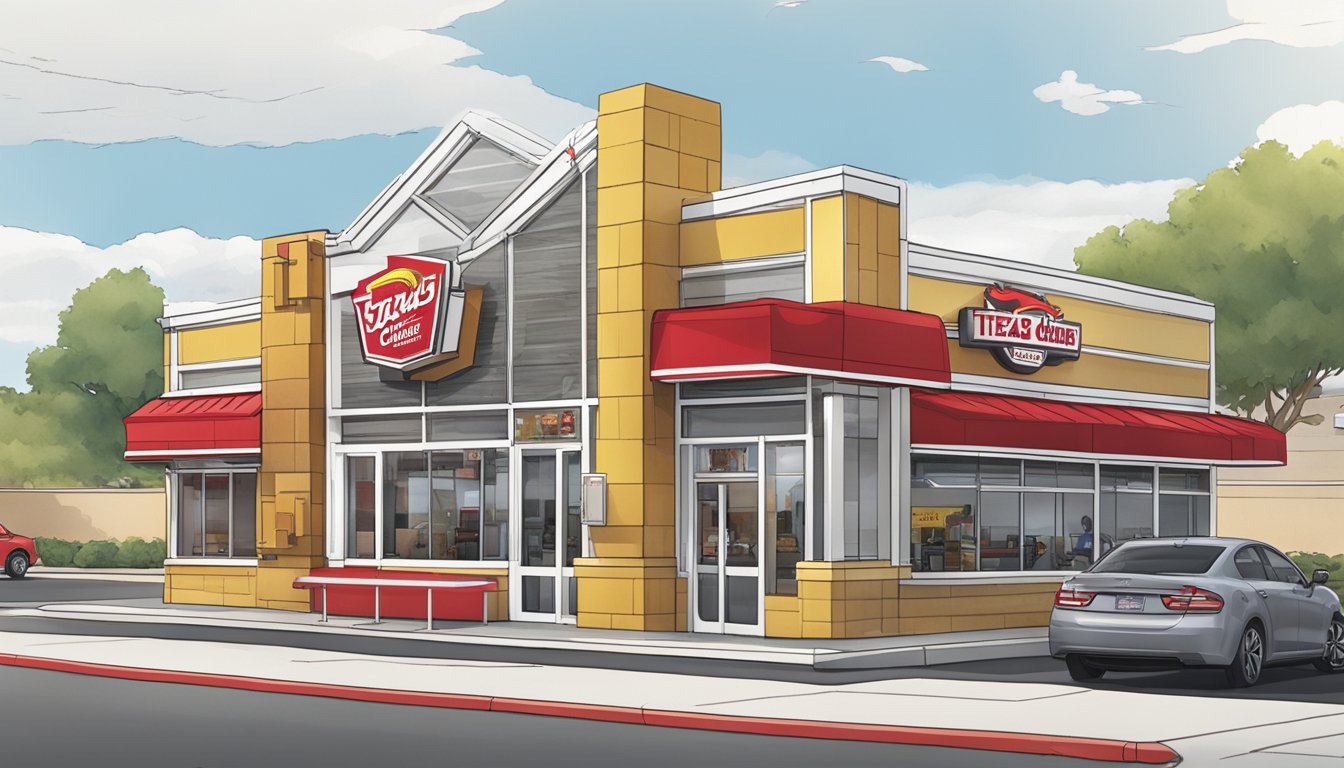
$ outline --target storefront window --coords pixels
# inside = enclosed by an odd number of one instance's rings
[[[581,346],[583,342],[581,305],[582,271],[581,187],[575,182],[544,212],[513,239],[513,402],[524,402],[579,398],[582,393]]]
[[[1153,469],[1144,467],[1102,466],[1100,472],[1100,488],[1098,528],[1103,544],[1102,555],[1108,549],[1133,539],[1153,537],[1155,529],[1153,522]]]
[[[586,203],[585,217],[586,259],[585,267],[586,299],[586,333],[587,395],[594,398],[597,394],[597,265],[597,207],[596,164],[587,173],[584,178]]]
[[[341,439],[343,443],[354,444],[365,444],[407,442],[420,442],[423,437],[423,418],[419,415],[392,415],[388,416],[348,416],[341,419]]]
[[[872,559],[878,556],[878,539],[879,435],[878,402],[876,398],[846,396],[844,400],[843,455],[845,559]]]
[[[429,524],[430,508],[430,491],[427,456],[424,452],[390,452],[384,454],[383,497],[383,558],[428,559],[430,538]]]
[[[911,561],[913,570],[931,572],[961,570],[1005,571],[1014,570],[1063,571],[1084,569],[1124,541],[1154,536],[1208,535],[1211,529],[1208,470],[1158,469],[1161,490],[1156,518],[1154,512],[1154,471],[1152,467],[1101,465],[1090,463],[916,455],[912,458],[911,497]]]
[[[376,533],[375,520],[376,515],[375,498],[376,489],[375,456],[352,456],[346,458],[346,512],[348,523],[347,546],[347,556],[353,558],[374,558],[376,554],[375,537]]]
[[[697,446],[695,470],[698,473],[718,472],[731,473],[755,473],[757,469],[757,445],[753,444],[714,446]]]
[[[780,444],[767,444],[765,518],[766,527],[765,574],[767,594],[797,594],[796,565],[803,557],[803,546],[806,540],[807,504],[806,500],[805,449],[802,443],[784,443]]]
[[[487,140],[479,139],[471,144],[443,175],[423,194],[436,206],[455,218],[469,229],[475,228],[532,172],[533,166]]]
[[[242,558],[256,558],[256,475],[254,470],[209,472],[177,472],[174,477],[177,488],[177,536],[175,557]]]
[[[433,414],[428,415],[428,432],[430,442],[441,442],[471,440],[506,440],[509,436],[509,427],[507,411],[463,411],[461,412]]]

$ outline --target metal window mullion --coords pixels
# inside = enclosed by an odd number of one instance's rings
[[[1153,493],[1152,504],[1153,518],[1152,522],[1154,534],[1157,538],[1161,536],[1160,525],[1160,498],[1161,494],[1160,487],[1160,467],[1157,465],[1152,465],[1153,475]]]
[[[384,474],[384,467],[385,451],[379,451],[373,454],[374,461],[375,513],[375,550],[373,554],[377,567],[381,568],[384,550],[383,538],[384,534],[384,492],[383,485],[385,481]]]
[[[587,224],[588,214],[586,182],[588,171],[584,170],[579,176],[580,198],[580,253],[579,272],[580,288],[579,292],[580,306],[580,358],[581,362],[580,377],[580,393],[583,400],[588,397],[588,380],[589,348],[587,305],[587,267],[589,256],[587,245]]]
[[[228,488],[227,500],[228,516],[227,537],[228,535],[227,553],[226,557],[233,558],[233,538],[234,492],[233,473],[229,472],[225,475]]]
[[[506,328],[506,398],[511,404],[514,400],[514,350],[515,304],[515,271],[514,266],[515,236],[511,235],[506,239],[506,248],[505,283],[507,287]]]

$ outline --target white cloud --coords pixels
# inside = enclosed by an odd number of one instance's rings
[[[246,143],[277,145],[374,133],[387,134],[445,125],[467,107],[491,111],[547,136],[556,136],[593,117],[588,107],[546,93],[526,77],[511,77],[458,62],[479,52],[462,42],[429,30],[442,29],[464,15],[496,6],[503,0],[334,0],[319,5],[251,0],[183,5],[175,0],[134,0],[113,4],[53,0],[24,4],[22,11],[7,13],[0,27],[0,102],[5,105],[0,127],[0,144],[22,144],[43,139],[106,143],[173,136],[208,145]]]
[[[1185,54],[1197,53],[1216,47],[1244,40],[1259,40],[1297,48],[1328,47],[1344,42],[1344,4],[1337,0],[1227,0],[1227,14],[1241,23],[1209,32],[1185,36],[1169,44],[1146,48],[1150,51],[1172,51]]]
[[[891,56],[877,56],[866,61],[870,62],[874,62],[888,65],[893,71],[901,73],[929,71],[925,65],[909,59]]]
[[[1059,101],[1063,109],[1072,113],[1087,116],[1097,115],[1110,110],[1110,104],[1135,105],[1145,103],[1139,93],[1127,90],[1104,90],[1094,84],[1079,82],[1077,73],[1072,70],[1064,70],[1057,81],[1042,84],[1033,90],[1033,94],[1044,103]]]
[[[1286,145],[1292,153],[1299,156],[1319,142],[1329,139],[1344,146],[1344,101],[1327,101],[1317,105],[1303,104],[1285,108],[1274,113],[1257,128],[1257,137],[1260,142],[1274,140]]]
[[[722,187],[726,189],[751,183],[783,177],[816,169],[816,165],[796,154],[775,150],[769,150],[751,157],[727,152],[723,158],[723,172]]]
[[[1108,225],[1123,225],[1138,217],[1164,221],[1168,204],[1177,190],[1195,184],[1191,178],[1108,184],[1087,180],[1068,183],[1045,181],[1021,183],[995,182],[963,182],[940,188],[917,182],[910,184],[908,209],[911,241],[925,244],[1072,270],[1074,249]]]
[[[242,236],[225,240],[205,238],[186,228],[139,235],[131,240],[105,248],[88,245],[71,236],[0,226],[0,285],[7,287],[0,301],[0,340],[37,346],[53,344],[57,339],[58,313],[69,305],[73,293],[114,268],[125,270],[143,266],[155,284],[165,289],[167,301],[225,301],[259,294],[260,242]]]

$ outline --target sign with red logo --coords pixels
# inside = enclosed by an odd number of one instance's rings
[[[962,309],[959,318],[959,343],[964,347],[989,349],[997,361],[1005,368],[1016,373],[1030,374],[1047,365],[1057,365],[1065,361],[1078,359],[1081,351],[1081,324],[1063,321],[1063,312],[1059,307],[1048,302],[1043,295],[998,284],[985,288],[985,308],[969,307]]]
[[[389,256],[386,268],[360,281],[351,294],[364,357],[367,362],[407,372],[433,363],[448,355],[456,354],[463,309],[462,292],[457,284],[457,265],[452,262],[404,256]]]

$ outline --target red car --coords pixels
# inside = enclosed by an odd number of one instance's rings
[[[11,533],[4,526],[0,524],[0,562],[4,563],[5,573],[11,578],[20,579],[25,576],[31,563],[36,560],[38,556],[34,540],[30,538]]]

